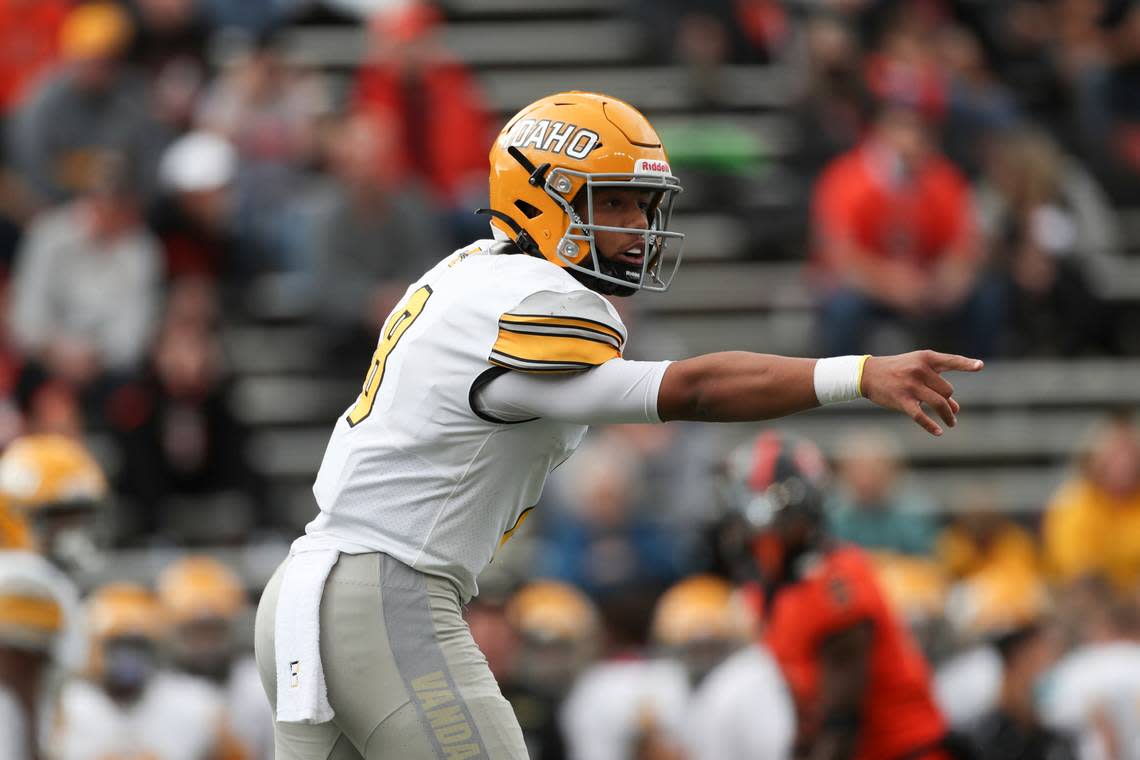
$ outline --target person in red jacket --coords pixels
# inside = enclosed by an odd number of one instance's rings
[[[908,107],[885,102],[867,138],[860,145],[830,162],[816,182],[812,201],[813,277],[819,298],[821,336],[829,352],[865,353],[872,338],[871,329],[885,322],[924,336],[928,332],[962,343],[975,356],[992,356],[1006,314],[1002,292],[996,281],[983,276],[983,251],[965,176],[937,150],[920,113]]]
[[[946,723],[933,698],[930,669],[906,627],[889,606],[866,551],[831,540],[824,529],[823,489],[827,468],[823,455],[811,442],[768,431],[733,454],[728,467],[736,491],[735,508],[748,526],[747,562],[764,615],[764,643],[779,664],[796,705],[798,723],[796,757],[814,760],[949,760],[955,756],[948,747]]]
[[[487,146],[495,131],[482,95],[470,70],[441,44],[438,33],[441,15],[431,2],[417,0],[399,8],[378,14],[372,23],[375,47],[370,61],[361,67],[353,96],[353,110],[380,122],[386,129],[395,124],[397,136],[397,173],[407,179],[421,181],[432,191],[440,206],[470,224],[472,200],[484,197],[488,169]],[[475,223],[482,231],[484,222]]]

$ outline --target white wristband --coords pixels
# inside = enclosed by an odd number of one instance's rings
[[[814,369],[814,387],[819,403],[823,405],[853,400],[861,397],[861,379],[864,365],[869,356],[849,355],[818,359]]]

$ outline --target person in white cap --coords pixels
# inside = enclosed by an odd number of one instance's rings
[[[238,168],[238,153],[228,140],[210,132],[192,132],[180,138],[168,147],[159,164],[160,198],[148,220],[163,244],[168,277],[175,278],[186,275],[218,276],[232,271],[238,246],[233,228],[233,185]]]

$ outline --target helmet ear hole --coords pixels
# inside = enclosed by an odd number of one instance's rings
[[[514,205],[529,219],[533,219],[543,213],[540,209],[525,201],[521,200],[515,200]]]

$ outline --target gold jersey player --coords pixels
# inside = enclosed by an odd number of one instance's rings
[[[276,710],[276,751],[281,760],[465,758],[526,758],[522,733],[462,618],[461,606],[477,592],[475,579],[538,500],[548,473],[571,455],[591,423],[763,420],[858,396],[906,414],[937,436],[959,411],[942,371],[981,369],[979,361],[927,351],[888,357],[791,358],[742,352],[716,353],[678,361],[642,362],[622,359],[628,332],[607,297],[666,289],[680,259],[682,235],[667,229],[674,200],[681,188],[655,130],[633,106],[606,95],[569,91],[529,104],[505,126],[490,152],[491,235],[446,257],[410,287],[383,327],[359,396],[336,423],[313,489],[320,510],[265,589],[257,616],[256,653],[264,686]]]

